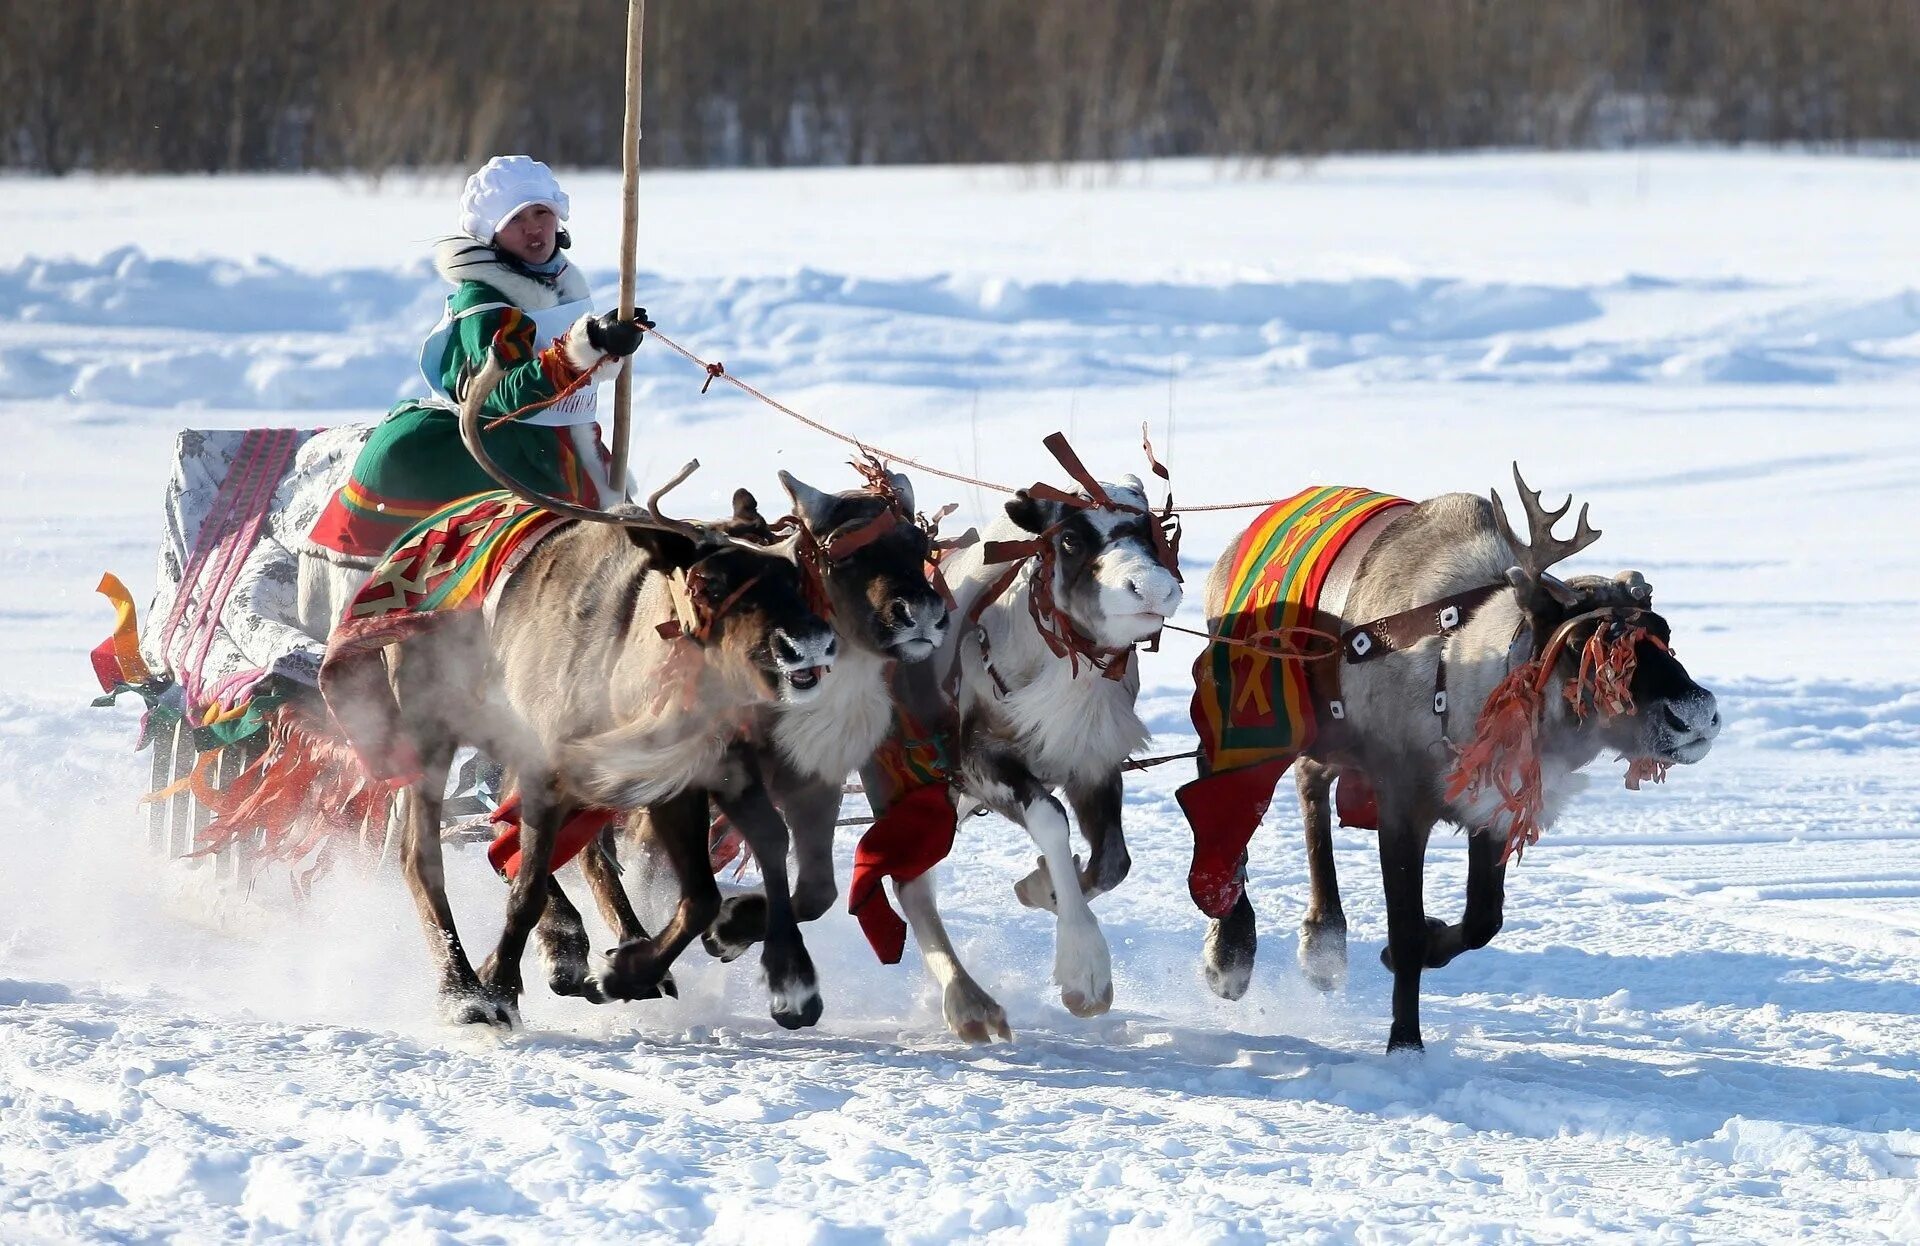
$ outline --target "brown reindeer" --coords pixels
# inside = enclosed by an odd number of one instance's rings
[[[646,864],[664,856],[679,886],[680,898],[670,925],[655,946],[638,942],[636,918],[603,858],[582,859],[603,912],[624,941],[614,960],[629,989],[644,991],[651,980],[671,990],[667,969],[693,934],[701,933],[710,953],[731,961],[783,920],[812,921],[829,909],[837,895],[832,852],[845,779],[871,757],[894,721],[888,674],[893,665],[923,662],[934,653],[947,627],[946,603],[928,578],[932,533],[915,515],[912,487],[905,477],[867,465],[868,487],[827,494],[782,471],[780,477],[793,505],[793,519],[769,525],[749,491],[735,493],[733,517],[720,527],[737,538],[772,544],[783,526],[798,526],[839,642],[832,679],[810,700],[769,702],[755,716],[751,759],[787,826],[796,862],[791,894],[787,895],[785,850],[769,859],[767,844],[750,841],[766,889],[721,900],[709,863],[707,809],[698,798],[678,799],[628,816],[627,836]],[[585,940],[576,918],[550,907],[540,935]]]
[[[1299,959],[1311,980],[1329,990],[1345,977],[1346,929],[1332,855],[1331,783],[1341,774],[1365,776],[1375,795],[1389,930],[1382,960],[1395,976],[1389,1049],[1420,1048],[1419,975],[1489,941],[1501,927],[1507,857],[1549,825],[1585,780],[1577,772],[1608,750],[1633,763],[1629,777],[1703,759],[1721,726],[1714,696],[1692,679],[1670,650],[1667,620],[1653,611],[1651,588],[1638,572],[1560,580],[1547,570],[1597,540],[1582,507],[1574,536],[1556,539],[1552,529],[1572,504],[1548,511],[1515,466],[1514,477],[1530,528],[1524,541],[1513,531],[1499,497],[1447,494],[1397,511],[1339,557],[1314,625],[1339,634],[1338,721],[1297,763],[1312,890],[1301,937]],[[1254,910],[1244,891],[1244,857],[1238,897],[1224,916],[1211,921],[1203,954],[1207,980],[1217,995],[1236,1000],[1247,988],[1255,957]],[[1425,849],[1434,824],[1449,821],[1469,832],[1466,912],[1453,924],[1426,916],[1422,892]],[[1209,579],[1206,598],[1211,628],[1218,635],[1233,625],[1225,604],[1235,547],[1228,548]],[[1503,752],[1494,738],[1493,727],[1510,728],[1532,748]],[[1531,764],[1538,778],[1516,796],[1499,786]]]
[[[785,831],[738,736],[768,700],[802,701],[817,693],[837,648],[831,628],[809,606],[791,543],[772,550],[660,514],[658,492],[645,510],[595,511],[541,495],[512,480],[490,457],[479,434],[478,409],[500,376],[492,360],[470,386],[460,411],[463,440],[487,472],[520,497],[573,519],[531,549],[488,612],[468,611],[385,651],[390,699],[328,701],[355,739],[387,737],[417,754],[418,776],[407,805],[404,868],[440,970],[440,992],[451,1020],[509,1026],[516,1021],[524,945],[551,898],[549,856],[558,827],[583,806],[627,809],[712,793],[764,857],[785,859]],[[444,887],[439,836],[440,797],[455,748],[469,743],[504,764],[516,779],[522,807],[521,865],[509,892],[505,925],[493,953],[476,974],[455,930]],[[782,1023],[802,1024],[819,1013],[813,969],[792,923],[768,937],[763,959]],[[606,995],[640,994],[616,965],[603,984]]]

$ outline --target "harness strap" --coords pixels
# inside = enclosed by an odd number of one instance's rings
[[[1406,650],[1431,637],[1445,637],[1462,627],[1482,605],[1509,586],[1503,582],[1480,586],[1349,628],[1340,637],[1347,663],[1358,663],[1376,659],[1387,654]]]

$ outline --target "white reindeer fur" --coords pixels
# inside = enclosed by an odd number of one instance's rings
[[[891,728],[893,708],[887,680],[887,658],[871,650],[853,628],[837,629],[840,640],[839,655],[830,674],[823,678],[817,692],[803,703],[783,703],[772,710],[771,739],[781,755],[802,776],[838,783],[869,760]]]
[[[960,708],[963,714],[988,704],[1011,735],[1037,779],[1056,787],[1078,777],[1092,779],[1108,773],[1146,742],[1150,734],[1135,711],[1140,678],[1135,660],[1120,679],[1110,679],[1083,659],[1073,664],[1054,656],[1032,623],[1029,602],[1034,564],[1023,569],[1011,588],[981,614],[979,626],[987,632],[993,666],[1011,690],[1003,701],[985,666],[973,627],[951,627],[944,653],[937,659],[945,670],[954,659],[961,663]],[[985,565],[978,545],[957,555],[950,569],[960,619],[1003,569]],[[984,540],[1019,540],[1031,535],[1004,517],[989,527]],[[1124,486],[1109,486],[1115,493],[1125,496]],[[1103,512],[1090,512],[1097,525]]]
[[[971,606],[1004,569],[984,564],[982,545],[959,553],[947,569],[957,606],[936,670],[960,669],[959,709],[963,717],[979,716],[1009,738],[1031,774],[1048,787],[1101,780],[1150,737],[1135,708],[1139,684],[1137,660],[1117,680],[1081,660],[1074,664],[1053,654],[1035,628],[1029,605],[1034,564],[1022,570],[1009,590],[982,611],[977,628],[964,622]],[[1106,941],[1082,891],[1064,812],[1051,797],[1021,807],[1018,815],[1043,857],[1041,870],[1053,891],[1057,921],[1053,975],[1068,1006],[1083,1016],[1106,1010],[1112,999],[1111,963]],[[943,1009],[952,1032],[973,1040],[1007,1035],[1004,1012],[973,980],[962,965],[938,916],[930,874],[897,889],[905,915],[932,973],[943,989]],[[1096,565],[1105,606],[1130,576],[1167,576],[1166,570],[1131,553]],[[966,769],[967,798],[988,801],[1005,811],[1016,803],[1016,793],[994,789],[990,776]],[[985,532],[986,540],[1020,540],[1032,535],[1003,517]],[[1145,507],[1144,493],[1133,480],[1103,486],[1117,499]],[[993,668],[1010,691],[1003,699],[985,665],[976,631],[986,631]],[[1103,536],[1126,517],[1092,510],[1086,515]],[[1178,585],[1152,585],[1170,612],[1178,600]]]

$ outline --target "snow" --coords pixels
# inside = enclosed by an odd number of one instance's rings
[[[1345,993],[1321,998],[1293,967],[1306,872],[1286,795],[1253,846],[1262,958],[1245,1001],[1219,1002],[1202,985],[1173,766],[1129,781],[1130,879],[1094,907],[1114,949],[1116,1011],[1092,1022],[1066,1015],[1048,981],[1053,920],[1013,901],[1033,848],[1004,823],[970,821],[940,883],[958,950],[1012,1020],[1015,1042],[972,1050],[949,1038],[922,968],[878,966],[843,912],[807,928],[827,1007],[817,1031],[779,1031],[752,963],[681,962],[681,1000],[600,1008],[530,992],[524,1033],[503,1040],[434,1024],[423,939],[398,878],[336,873],[304,904],[271,872],[238,889],[143,855],[134,711],[92,711],[85,655],[111,617],[90,588],[103,568],[148,591],[166,453],[176,427],[368,420],[412,385],[413,356],[440,297],[422,257],[451,214],[448,177],[2,180],[12,228],[0,240],[0,402],[13,435],[0,528],[0,784],[8,865],[0,874],[0,1240],[947,1240],[1582,1239],[1909,1241],[1920,1235],[1920,923],[1919,430],[1920,244],[1910,226],[1920,164],[1868,158],[1673,152],[1325,160],[1257,176],[1194,162],[1054,175],[947,169],[648,175],[641,298],[675,336],[797,407],[892,448],[1008,483],[1058,476],[1037,442],[1060,427],[1100,473],[1137,471],[1144,420],[1187,502],[1269,497],[1312,483],[1360,483],[1415,496],[1502,485],[1514,456],[1538,487],[1591,500],[1604,540],[1570,570],[1645,570],[1692,673],[1719,692],[1729,726],[1710,758],[1636,794],[1608,767],[1510,879],[1507,924],[1494,944],[1426,977],[1426,1056],[1387,1058],[1383,919],[1370,837],[1336,835],[1353,941]],[[702,457],[682,507],[717,511],[738,483],[775,497],[778,467],[824,486],[847,477],[844,450],[643,349],[635,462],[645,480]],[[1185,638],[1144,663],[1153,752],[1189,747]],[[580,259],[612,290],[616,181],[572,176]],[[454,854],[450,880],[465,929],[493,929],[503,897],[476,852]],[[1465,853],[1444,831],[1431,848],[1430,907],[1459,906]],[[1185,553],[1197,573],[1247,517],[1192,514]],[[979,519],[991,496],[919,477],[918,494]]]

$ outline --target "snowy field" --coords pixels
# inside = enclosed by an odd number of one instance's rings
[[[1354,950],[1345,993],[1319,997],[1292,964],[1306,877],[1289,784],[1252,848],[1262,962],[1245,1001],[1219,1002],[1202,985],[1174,766],[1135,777],[1127,800],[1133,876],[1095,908],[1114,948],[1117,1007],[1096,1022],[1068,1016],[1048,982],[1053,922],[1012,898],[1034,849],[1005,823],[970,821],[940,878],[961,954],[1011,1014],[1014,1042],[971,1050],[949,1037],[920,965],[878,966],[843,912],[808,928],[827,1008],[817,1031],[779,1031],[752,963],[681,962],[682,999],[600,1008],[530,992],[524,1033],[503,1039],[435,1025],[423,939],[399,878],[335,875],[303,906],[272,873],[241,894],[143,856],[134,709],[93,710],[85,653],[111,621],[92,584],[109,567],[148,592],[169,443],[178,427],[368,421],[403,393],[441,292],[423,257],[451,216],[457,178],[0,180],[0,413],[9,432],[0,538],[0,841],[0,1240],[715,1241],[1878,1240],[1920,1239],[1920,385],[1920,163],[1785,155],[1660,154],[1330,160],[1257,178],[1190,163],[1070,177],[942,170],[650,175],[643,186],[642,299],[667,330],[788,402],[886,446],[1006,482],[1058,477],[1038,439],[1063,428],[1099,474],[1137,472],[1144,419],[1188,503],[1276,496],[1312,483],[1358,483],[1415,497],[1501,485],[1515,456],[1538,487],[1588,500],[1605,538],[1570,571],[1644,570],[1693,674],[1718,692],[1729,726],[1711,756],[1652,791],[1624,792],[1615,763],[1513,874],[1501,938],[1426,978],[1425,1057],[1389,1059],[1377,861],[1368,834],[1337,834]],[[717,511],[736,484],[773,498],[778,467],[830,488],[852,483],[838,447],[643,347],[634,462],[647,481],[699,455],[681,507]],[[574,177],[576,257],[612,292],[617,179]],[[1155,752],[1187,748],[1188,637],[1145,662]],[[449,858],[469,941],[490,943],[503,895],[476,851]],[[1458,911],[1465,849],[1443,830],[1430,856],[1428,911]],[[1191,517],[1186,556],[1203,568],[1248,516]],[[993,497],[921,479],[920,498],[980,516]]]

